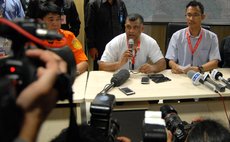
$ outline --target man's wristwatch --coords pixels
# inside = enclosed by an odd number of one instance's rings
[[[203,67],[202,66],[198,66],[198,69],[200,73],[204,73],[205,72]]]

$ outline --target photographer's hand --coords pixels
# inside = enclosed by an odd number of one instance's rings
[[[173,138],[172,134],[170,130],[166,129],[167,135],[167,142],[172,142],[172,138]]]
[[[57,78],[58,75],[62,73],[66,73],[67,71],[67,65],[59,56],[52,52],[47,50],[33,49],[32,50],[28,50],[26,53],[27,56],[32,57],[38,58],[45,63],[45,67],[39,67],[37,70],[37,75],[38,79],[37,80],[33,82],[21,92],[17,99],[17,105],[21,107],[24,112],[24,121],[20,132],[19,137],[29,142],[36,141],[36,138],[40,127],[42,123],[55,105],[57,101],[58,93],[53,87]]]
[[[131,142],[131,140],[129,138],[122,136],[118,137],[117,136],[117,140],[120,142]]]

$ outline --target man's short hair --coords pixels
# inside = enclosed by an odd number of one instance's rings
[[[39,9],[38,11],[37,18],[41,18],[41,19],[45,17],[47,14],[52,13],[56,14],[61,15],[62,13],[61,9],[58,5],[51,1],[44,1],[46,2],[41,2],[39,5]]]
[[[216,121],[212,120],[204,120],[202,121],[197,123],[190,131],[187,137],[187,142],[199,142],[203,141],[216,142],[229,142],[230,140],[230,133],[228,129],[226,128],[221,124]]]
[[[189,2],[186,7],[186,9],[191,6],[194,7],[198,6],[200,8],[201,12],[201,14],[204,14],[204,7],[202,3],[195,0],[194,0],[190,2]]]
[[[127,17],[127,20],[132,21],[134,21],[139,20],[142,25],[144,22],[144,21],[143,17],[139,14],[135,13],[131,13],[133,14],[129,14]]]

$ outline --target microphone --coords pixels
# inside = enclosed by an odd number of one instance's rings
[[[223,81],[221,82],[225,83],[226,86],[229,90],[230,88],[230,84],[227,80],[223,78],[223,74],[216,69],[213,69],[211,72],[211,76],[213,79]]]
[[[128,44],[129,48],[128,46],[130,52],[132,53],[132,57],[134,53],[132,52],[134,51],[133,48],[134,44],[134,40],[133,39],[129,39],[128,43],[129,45]],[[134,64],[133,66],[132,60],[129,60],[129,70],[133,70],[134,68]]]
[[[128,70],[126,69],[121,69],[120,71],[113,75],[113,76],[110,81],[112,83],[104,89],[103,90],[102,92],[104,93],[109,92],[107,91],[113,87],[117,87],[121,85],[125,82],[127,81],[130,76],[130,74]]]
[[[192,79],[193,84],[196,86],[200,85],[201,84],[205,85],[207,87],[213,91],[216,92],[217,92],[219,91],[215,89],[217,88],[212,84],[204,80],[203,81],[203,76],[198,72],[192,71],[194,70],[190,70],[187,72],[187,76],[191,79]]]
[[[110,82],[112,83],[110,84],[115,84],[112,86],[117,87],[123,84],[130,76],[130,74],[128,70],[127,69],[123,69],[121,70],[117,73],[112,76],[114,77],[112,77]]]
[[[225,92],[225,86],[221,84],[216,83],[216,82],[211,79],[208,73],[205,73],[204,76],[203,80],[207,81],[215,86],[218,91],[221,92]]]

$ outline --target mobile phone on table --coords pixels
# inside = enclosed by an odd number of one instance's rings
[[[125,94],[129,96],[130,95],[136,94],[135,93],[135,92],[129,88],[127,87],[120,87],[119,90],[121,91]]]
[[[141,80],[141,84],[149,84],[149,77],[142,77]]]
[[[152,79],[153,78],[163,78],[165,76],[162,74],[151,74],[147,76]]]

